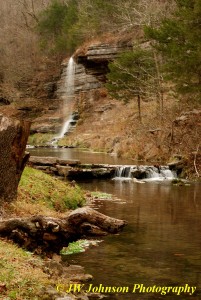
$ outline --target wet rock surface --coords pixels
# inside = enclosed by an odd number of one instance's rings
[[[31,156],[29,160],[29,165],[35,168],[43,171],[50,174],[58,176],[66,177],[74,180],[102,178],[109,179],[113,178],[116,179],[131,179],[133,178],[141,180],[142,179],[150,179],[154,178],[163,179],[172,179],[176,178],[178,174],[180,174],[184,167],[186,163],[182,160],[177,160],[172,162],[166,166],[156,165],[152,166],[144,165],[120,165],[98,164],[83,164],[77,160],[64,160],[54,157],[43,157]]]

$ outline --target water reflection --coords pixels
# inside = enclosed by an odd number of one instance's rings
[[[129,224],[127,228],[121,234],[113,236],[109,236],[105,238],[105,242],[101,244],[97,248],[89,249],[85,254],[73,256],[73,260],[85,266],[87,271],[94,276],[94,284],[99,284],[115,286],[128,286],[132,287],[134,283],[142,283],[147,286],[151,286],[155,285],[162,286],[174,286],[188,284],[192,286],[197,286],[198,291],[193,296],[182,295],[178,296],[174,295],[166,295],[165,299],[176,299],[174,298],[187,299],[192,298],[197,300],[201,298],[201,278],[200,274],[201,270],[201,254],[200,250],[201,244],[201,210],[199,193],[201,192],[201,185],[197,184],[189,186],[174,186],[169,183],[152,183],[140,184],[128,182],[120,182],[112,181],[104,181],[82,182],[81,185],[90,190],[100,190],[104,192],[111,193],[124,200],[123,202],[119,201],[98,201],[97,204],[100,211],[111,216],[128,220]],[[163,295],[151,294],[135,294],[111,295],[108,299],[164,299]]]
[[[99,190],[103,192],[115,194],[118,199],[122,199],[124,201],[96,201],[96,205],[100,211],[106,214],[118,218],[125,219],[130,223],[121,234],[106,237],[104,242],[88,250],[84,253],[68,257],[70,261],[85,266],[87,272],[93,275],[94,279],[93,283],[97,285],[101,284],[109,286],[128,286],[132,288],[133,284],[138,283],[147,286],[181,286],[187,284],[198,287],[196,293],[191,296],[183,295],[178,296],[174,295],[164,295],[148,293],[146,294],[128,294],[110,295],[107,299],[152,300],[168,299],[166,300],[182,299],[182,300],[191,298],[195,300],[201,299],[201,199],[201,184],[195,184],[188,186],[174,186],[167,182],[149,182],[142,184],[126,181],[125,182],[109,180],[107,181],[95,180],[93,181],[79,183],[86,189],[95,191]],[[98,154],[87,152],[82,152],[75,149],[34,149],[30,151],[32,155],[49,156],[57,156],[64,159],[79,159],[84,163],[132,164],[126,160],[121,160],[111,156],[106,155],[102,153]]]
[[[35,148],[31,149],[27,149],[31,153],[31,155],[42,156],[47,156],[58,157],[62,159],[75,159],[79,160],[83,163],[94,164],[120,164],[124,165],[129,164],[134,164],[134,162],[130,160],[126,159],[122,159],[118,158],[115,156],[110,155],[106,153],[96,153],[85,150],[70,148]]]

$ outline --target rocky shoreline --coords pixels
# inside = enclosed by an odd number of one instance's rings
[[[107,297],[100,293],[94,293],[92,292],[88,293],[84,290],[80,289],[81,286],[87,286],[93,280],[93,276],[86,273],[83,267],[79,265],[71,265],[69,264],[58,256],[54,259],[48,260],[44,263],[43,267],[43,271],[48,274],[49,277],[55,282],[55,286],[47,286],[42,288],[40,296],[39,294],[40,299],[55,300],[82,300],[101,299]],[[64,283],[60,282],[66,282]]]

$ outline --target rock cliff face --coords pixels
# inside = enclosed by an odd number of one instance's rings
[[[91,45],[84,50],[79,48],[74,55],[75,67],[75,78],[74,82],[75,86],[75,93],[77,101],[75,101],[82,110],[88,108],[97,98],[97,90],[101,88],[106,81],[106,75],[108,71],[108,63],[112,60],[119,54],[133,47],[128,43],[114,44],[95,44]],[[59,77],[57,72],[55,70],[55,76],[51,76],[49,75],[48,80],[44,81],[41,74],[32,84],[32,91],[34,98],[37,94],[37,102],[41,101],[46,104],[43,108],[36,112],[35,105],[28,101],[28,105],[23,103],[19,108],[21,111],[21,115],[24,111],[26,115],[33,116],[34,121],[31,127],[31,133],[48,133],[55,134],[59,132],[63,119],[63,112],[62,99],[66,99],[66,86],[68,59],[66,59],[62,64],[61,73]],[[38,103],[36,107],[42,107]]]
[[[79,49],[75,52],[74,59],[76,63],[75,70],[75,93],[84,92],[96,89],[102,87],[106,80],[106,75],[108,71],[108,63],[111,61],[121,53],[133,47],[128,43],[126,44],[122,44],[120,45],[116,44],[112,45],[108,44],[102,44],[92,45],[87,48],[87,50],[83,51]],[[67,68],[68,60],[62,64],[62,69],[61,78],[58,83],[57,95],[59,98],[65,96],[65,82],[67,74],[66,72]]]

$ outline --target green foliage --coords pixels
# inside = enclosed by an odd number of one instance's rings
[[[152,38],[155,42],[155,47],[163,54],[165,65],[165,73],[168,75],[167,78],[175,82],[178,91],[182,93],[192,93],[198,100],[201,95],[201,41],[199,37],[201,36],[201,0],[177,0],[177,8],[172,17],[164,20],[163,21],[159,28],[155,28],[149,27],[145,28],[145,32],[149,38]]]
[[[64,247],[61,251],[60,254],[65,255],[69,255],[78,253],[83,252],[89,248],[91,246],[97,246],[103,240],[87,240],[81,239],[74,242],[70,243],[69,243],[68,247]]]
[[[108,81],[106,85],[111,95],[117,99],[121,99],[125,101],[125,102],[129,101],[135,97],[137,97],[138,103],[139,113],[139,117],[141,120],[140,111],[140,98],[148,98],[152,96],[156,93],[156,82],[157,84],[156,75],[156,64],[155,64],[153,52],[147,49],[136,48],[135,50],[123,53],[114,61],[109,64],[110,73],[107,75]]]
[[[83,38],[92,37],[105,32],[111,31],[111,29],[114,25],[116,22],[116,17],[114,14],[114,5],[116,1],[110,0],[112,1],[102,0],[83,0],[80,5],[79,14],[79,19],[76,25],[76,30]]]
[[[55,37],[59,34],[60,34],[62,30],[62,26],[67,13],[67,10],[66,5],[61,3],[56,0],[54,0],[51,5],[51,6],[46,9],[41,15],[41,19],[39,24],[38,26],[40,33],[47,37],[51,36],[51,35]]]
[[[78,240],[78,241],[70,243],[69,243],[68,247],[64,247],[61,251],[61,254],[64,255],[76,254],[77,253],[84,252],[86,247],[87,245],[88,247],[88,241],[86,240]]]
[[[136,48],[135,50],[123,53],[113,62],[112,61],[109,65],[110,72],[107,77],[108,79],[108,84],[106,85],[115,98],[120,98],[126,101],[128,101],[134,97],[139,95],[144,96],[150,95],[153,91],[155,83],[156,68],[152,51]]]
[[[79,1],[73,0],[64,1],[58,0],[52,0],[49,7],[43,11],[39,17],[38,30],[41,36],[41,46],[49,51],[53,51],[60,53],[63,51],[67,51],[71,52],[75,50],[76,47],[84,41],[96,37],[101,34],[117,32],[128,27],[133,27],[132,23],[136,16],[135,9],[139,1],[121,0],[118,1],[114,0],[83,0]]]
[[[77,0],[71,0],[66,3],[62,3],[61,1],[57,0],[53,0],[50,5],[47,9],[43,11],[39,18],[39,22],[37,28],[40,34],[41,38],[41,45],[44,49],[48,48],[48,51],[61,52],[67,51],[71,52],[74,51],[75,43],[73,36],[71,32],[73,27],[77,20]]]

